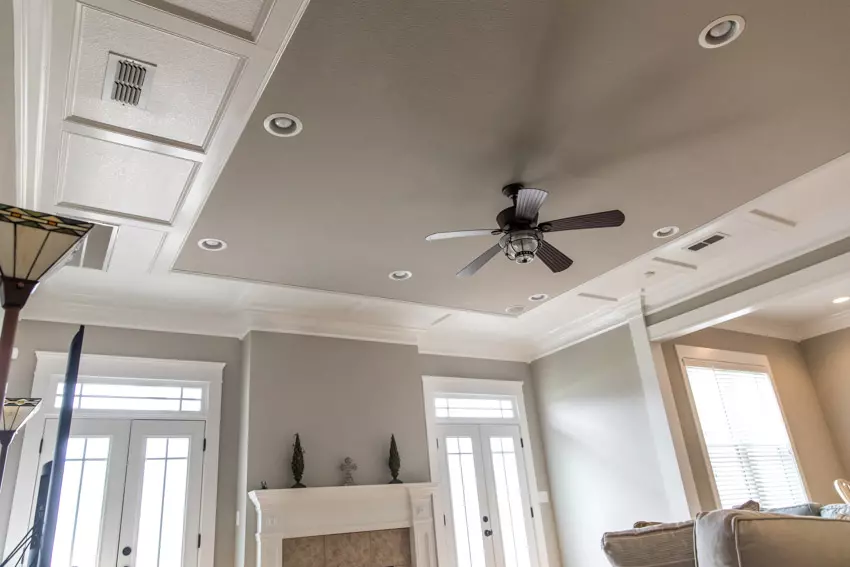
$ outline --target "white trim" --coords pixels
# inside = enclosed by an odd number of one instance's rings
[[[714,500],[715,507],[719,508],[721,504],[700,421],[686,368],[686,359],[732,366],[740,368],[749,366],[765,372],[768,376],[779,407],[781,416],[785,427],[807,499],[811,499],[805,471],[795,444],[793,433],[789,425],[781,398],[777,390],[774,376],[767,356],[759,354],[736,351],[731,351],[684,345],[675,345],[679,365],[689,402],[689,409],[694,419],[703,459],[707,471]]]
[[[531,506],[539,513],[534,513],[534,537],[537,555],[537,564],[541,567],[548,567],[549,563],[542,517],[540,497],[534,463],[532,444],[523,390],[523,381],[497,380],[436,376],[422,376],[425,408],[429,464],[432,483],[441,484],[439,459],[436,444],[438,425],[434,410],[434,399],[438,393],[471,394],[515,397],[517,420],[522,438],[528,440],[527,453],[528,458],[524,458]],[[441,522],[436,522],[438,557],[443,558],[451,557]],[[435,499],[435,508],[441,503],[435,513],[447,513],[448,508],[442,504],[442,497]],[[481,423],[492,424],[493,420],[481,421]],[[511,420],[499,420],[504,423]],[[453,564],[446,559],[446,564]]]
[[[644,395],[644,399],[656,452],[657,462],[660,469],[666,495],[669,513],[668,521],[677,521],[684,517],[692,517],[699,508],[698,498],[694,478],[688,462],[684,438],[669,380],[660,350],[660,345],[650,343],[643,317],[639,315],[630,319],[629,328]]]
[[[656,341],[668,340],[728,321],[753,312],[770,303],[774,303],[799,294],[808,289],[822,286],[830,281],[845,277],[850,269],[850,253],[845,253],[816,264],[718,300],[706,305],[652,325],[648,327],[650,339]]]
[[[80,361],[80,376],[119,378],[169,380],[184,382],[204,382],[207,389],[207,415],[171,412],[170,419],[206,421],[207,448],[204,454],[204,468],[201,503],[201,547],[199,551],[198,567],[213,567],[216,517],[222,378],[225,363],[101,355],[83,354]],[[51,415],[52,411],[38,411],[25,426],[10,518],[30,518],[36,483],[38,479],[39,446],[45,419]],[[36,363],[31,392],[32,397],[43,398],[46,410],[55,395],[55,377],[65,375],[68,353],[36,351]],[[23,536],[29,522],[10,521],[6,537],[6,555]],[[163,414],[145,414],[140,416],[132,415],[133,419],[161,419]]]
[[[713,327],[732,331],[800,342],[804,337],[799,326],[795,325],[780,323],[782,322],[760,319],[756,313],[754,316],[745,316],[734,319],[715,325]]]
[[[838,313],[803,324],[799,334],[799,340],[801,341],[850,327],[850,310]]]

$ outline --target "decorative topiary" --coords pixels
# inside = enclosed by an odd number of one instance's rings
[[[399,484],[403,482],[398,479],[399,472],[401,464],[401,461],[394,435],[391,435],[391,441],[389,455],[388,464],[392,477],[390,484]]]
[[[306,487],[301,481],[304,471],[304,452],[300,440],[300,436],[297,432],[295,435],[295,441],[293,447],[293,453],[291,463],[291,468],[295,482],[292,488],[304,488]]]

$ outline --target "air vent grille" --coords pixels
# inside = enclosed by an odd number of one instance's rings
[[[113,53],[109,53],[102,96],[103,100],[110,100],[125,105],[141,108],[146,108],[147,95],[150,91],[153,77],[156,66],[152,64],[143,62]]]
[[[724,234],[720,233],[716,233],[710,236],[687,247],[688,250],[696,252],[701,250],[707,247],[717,243],[727,238],[728,236]]]

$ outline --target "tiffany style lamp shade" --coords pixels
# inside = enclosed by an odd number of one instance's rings
[[[2,329],[0,333],[0,398],[4,399],[16,329],[21,309],[39,282],[53,270],[61,266],[62,262],[92,228],[93,224],[28,210],[0,203],[0,304],[4,310]]]
[[[2,417],[0,420],[0,487],[2,487],[2,481],[8,447],[11,443],[16,433],[28,420],[39,407],[41,399],[37,398],[6,398],[4,404]]]

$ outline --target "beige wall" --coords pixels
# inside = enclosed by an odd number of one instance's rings
[[[819,397],[824,416],[831,430],[835,446],[843,465],[843,478],[850,476],[850,329],[845,329],[807,340],[801,343],[802,351],[808,365],[811,377]]]
[[[236,509],[236,449],[238,445],[240,382],[240,340],[183,334],[140,331],[92,326],[87,327],[83,349],[84,353],[189,360],[224,362],[225,366],[222,393],[220,452],[216,527],[215,566],[222,567],[231,566],[234,553],[233,523]],[[79,327],[73,325],[28,321],[22,321],[19,326],[15,344],[19,351],[18,359],[12,362],[7,393],[10,397],[30,395],[35,366],[35,350],[67,352],[71,339]],[[0,538],[6,533],[22,438],[18,436],[10,451],[0,499]]]
[[[558,520],[557,526],[562,562],[565,567],[607,567],[608,563],[599,546],[603,532],[630,528],[636,520],[672,520],[648,415],[640,376],[629,328],[623,326],[531,363],[546,454],[553,509]]]
[[[834,479],[843,474],[843,468],[838,459],[832,437],[799,345],[791,341],[719,329],[706,329],[663,344],[662,348],[676,403],[702,509],[707,510],[717,507],[711,489],[711,473],[707,466],[698,431],[698,426],[689,400],[685,382],[675,349],[676,344],[766,355],[774,378],[777,395],[783,408],[790,435],[795,446],[801,471],[806,481],[811,499],[820,502],[833,502],[836,496],[831,485]]]

